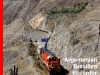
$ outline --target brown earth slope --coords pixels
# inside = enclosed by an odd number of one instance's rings
[[[38,3],[40,1],[38,0],[4,0],[4,18],[5,22],[3,23],[8,24],[10,23],[17,18],[24,18],[25,15],[26,17],[26,14],[30,13],[35,7]]]
[[[10,23],[17,18],[23,17],[24,19],[28,21],[38,13],[42,11],[43,10],[45,10],[53,8],[57,8],[58,6],[58,8],[63,6],[66,7],[73,7],[74,5],[79,3],[88,4],[88,3],[94,6],[97,5],[98,5],[99,1],[100,0],[94,0],[96,1],[92,0],[48,0],[50,1],[44,0],[4,0],[4,18],[5,22],[3,23],[8,24]]]
[[[38,40],[40,41],[42,37],[47,35],[47,33],[42,31],[38,31],[34,29],[36,29],[50,31],[52,32],[52,34],[48,43],[48,49],[49,49],[55,54],[60,57],[61,61],[61,65],[70,72],[73,70],[72,64],[65,62],[64,61],[65,58],[69,57],[74,58],[74,57],[78,58],[83,57],[88,57],[97,58],[99,62],[95,63],[98,65],[98,70],[97,68],[98,74],[96,75],[100,75],[100,40],[99,31],[100,17],[99,12],[100,14],[100,1],[98,0],[53,0],[8,0],[4,0],[4,18],[5,22],[4,31],[4,73],[6,73],[9,75],[10,69],[13,65],[17,65],[20,69],[19,74],[22,75],[42,75],[40,74],[45,75],[41,73],[43,72],[37,70],[35,66],[34,68],[34,59],[30,56],[27,55],[28,51],[28,50],[26,47],[26,46],[29,42],[30,37],[33,41]],[[48,18],[47,14],[41,13],[41,11],[44,11],[48,9],[55,8],[60,8],[61,6],[68,7],[72,7],[76,4],[79,4],[77,3],[82,3],[86,4],[87,3],[86,9],[81,12],[82,13],[74,14],[70,14],[72,13],[66,14],[58,14],[50,15]]]

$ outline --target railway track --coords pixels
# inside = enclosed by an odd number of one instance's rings
[[[69,71],[65,69],[60,65],[60,72],[55,71],[57,72],[52,72],[52,71],[48,74],[53,75],[66,75],[70,72]],[[48,48],[47,45],[48,41],[45,42],[42,42],[38,45],[37,52],[41,50],[42,50],[41,48],[44,48],[43,50],[44,51],[45,53],[45,51],[44,49],[49,49]],[[45,37],[48,37],[48,40],[49,40],[51,36],[51,32],[49,31],[38,30],[38,31],[42,31],[48,33]],[[46,66],[41,57],[38,58],[41,60],[40,64],[41,63],[45,68],[45,70],[46,68],[49,73],[48,68],[47,66]],[[46,51],[46,53],[48,54],[48,51]],[[49,55],[50,57],[50,52]],[[40,53],[41,52],[39,52],[39,53]],[[40,59],[40,58],[41,58],[41,59]]]

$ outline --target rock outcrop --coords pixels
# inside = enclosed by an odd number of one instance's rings
[[[68,69],[69,71],[73,70],[72,64],[67,62],[65,62],[65,58],[89,58],[87,57],[93,58],[97,58],[98,60],[97,64],[99,64],[100,62],[100,58],[99,60],[100,54],[100,42],[99,27],[100,21],[99,17],[100,17],[99,15],[96,16],[95,14],[99,14],[97,13],[100,12],[98,9],[100,8],[97,8],[97,10],[94,10],[89,13],[84,16],[81,15],[80,18],[75,20],[71,23],[69,25],[66,23],[64,23],[68,21],[64,20],[68,18],[63,19],[62,17],[59,18],[62,18],[62,21],[56,25],[56,26],[53,32],[49,41],[48,46],[49,50],[50,50],[55,54],[60,57],[61,61],[61,65],[62,64],[64,68]],[[100,73],[99,71],[98,75],[100,74]]]
[[[42,73],[38,71],[37,70],[34,66],[34,62],[35,63],[32,57],[27,55],[28,51],[28,50],[26,47],[26,46],[29,42],[30,38],[33,42],[37,40],[41,42],[41,38],[48,35],[48,33],[46,32],[50,31],[51,33],[50,39],[48,43],[47,48],[57,56],[60,57],[61,61],[61,65],[70,72],[74,69],[73,68],[72,64],[64,61],[66,57],[67,58],[89,58],[87,57],[93,58],[97,58],[98,61],[96,63],[98,66],[98,70],[97,68],[98,74],[96,75],[100,75],[100,34],[99,36],[100,17],[99,12],[100,14],[100,7],[99,9],[100,1],[98,0],[73,0],[47,0],[4,0],[4,24],[5,22],[4,29],[4,73],[6,73],[9,75],[10,70],[11,66],[16,65],[20,68],[20,70],[19,74],[22,75],[30,75],[32,74],[37,75],[41,75]],[[61,8],[62,6],[71,8],[78,4],[79,3],[87,4],[86,9],[81,12],[77,14],[68,13],[66,14],[63,13],[59,14],[55,14],[47,16],[48,15],[42,12],[44,11],[53,8]]]

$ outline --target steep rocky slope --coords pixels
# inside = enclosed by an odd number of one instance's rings
[[[26,42],[25,42],[20,45],[18,45],[14,47],[6,48],[4,52],[4,56],[5,54],[4,59],[4,75],[7,74],[5,75],[10,75],[10,69],[14,69],[13,68],[14,65],[18,67],[18,74],[21,75],[34,75],[32,74],[37,75],[48,75],[48,74],[45,70],[44,68],[44,71],[42,67],[42,69],[38,68],[39,64],[37,66],[38,61],[37,63],[36,60],[33,59],[33,56],[31,56],[28,54],[28,50],[29,52],[27,45],[28,47],[28,43]]]
[[[19,17],[23,18],[33,10],[37,4],[38,4],[39,0],[4,0],[4,18],[5,22],[3,23],[8,24],[10,23],[17,18],[21,18]]]
[[[72,64],[67,62],[65,62],[65,58],[89,58],[87,57],[93,58],[97,58],[98,60],[97,64],[99,64],[100,62],[100,41],[99,30],[100,18],[100,14],[99,16],[100,10],[98,6],[97,8],[94,8],[96,9],[84,15],[81,15],[84,13],[82,13],[78,15],[77,16],[76,21],[75,19],[72,23],[71,20],[73,19],[70,20],[70,18],[72,17],[65,17],[65,15],[59,17],[62,19],[59,24],[59,19],[56,20],[57,24],[53,32],[49,42],[48,44],[48,48],[55,54],[61,58],[61,63],[64,67],[70,71],[73,69]],[[98,71],[100,71],[100,65],[98,68]],[[68,20],[69,20],[71,21],[69,21],[70,23],[68,24]],[[100,74],[100,72],[97,74],[98,75]]]
[[[38,13],[42,11],[44,11],[48,9],[54,8],[58,8],[62,7],[62,6],[71,8],[72,7],[76,4],[82,3],[85,4],[89,4],[93,6],[95,6],[99,4],[100,3],[99,0],[94,0],[96,1],[92,0],[83,0],[85,1],[79,0],[48,0],[50,1],[44,0],[4,0],[4,19],[5,21],[4,22],[6,25],[10,23],[17,18],[23,17],[22,18],[28,21],[32,18]]]
[[[22,75],[42,75],[40,74],[44,75],[34,67],[34,59],[30,56],[27,55],[28,51],[27,47],[25,46],[29,43],[30,37],[33,41],[38,40],[40,41],[42,37],[47,35],[47,32],[44,31],[50,31],[53,33],[52,34],[48,43],[48,49],[53,52],[56,56],[60,57],[61,61],[61,65],[70,72],[73,70],[72,64],[64,61],[65,58],[81,58],[79,57],[88,58],[86,57],[97,58],[99,62],[95,63],[98,65],[98,70],[96,71],[99,71],[97,75],[99,75],[100,73],[100,40],[99,31],[100,17],[99,12],[100,14],[100,7],[99,9],[100,1],[98,0],[83,0],[85,1],[79,0],[48,0],[50,1],[42,0],[4,0],[4,18],[5,22],[4,29],[4,73],[6,73],[9,75],[10,69],[13,65],[17,65],[18,66],[20,70],[19,74]],[[82,13],[74,14],[69,13],[67,14],[62,14],[64,13],[58,14],[54,14],[49,16],[41,11],[44,11],[48,9],[55,8],[60,8],[61,6],[68,7],[72,7],[76,4],[78,4],[79,3],[87,3],[86,9],[81,12]]]
[[[41,71],[42,70],[40,70],[36,67],[34,66],[36,65],[35,61],[32,56],[28,55],[28,53],[29,49],[27,47],[29,43],[29,41],[31,38],[33,42],[37,40],[39,40],[40,41],[42,37],[47,35],[47,32],[45,32],[38,30],[39,31],[32,30],[32,27],[25,21],[21,18],[19,18],[15,20],[10,24],[6,26],[5,24],[4,29],[4,74],[7,73],[5,74],[10,75],[10,69],[13,68],[13,64],[14,65],[18,66],[19,70],[18,74],[23,75],[28,75],[26,74],[30,75],[33,74],[37,75],[41,75]],[[44,75],[45,71],[44,73],[42,73]]]
[[[99,5],[100,1],[98,0],[48,0],[50,1],[44,0],[40,0],[36,7],[28,14],[25,16],[25,19],[28,21],[32,18],[38,13],[42,11],[43,11],[54,8],[61,8],[62,6],[68,8],[74,7],[74,5],[78,4],[82,4],[80,3],[87,5],[87,4],[91,6],[92,4],[92,6],[96,6]]]

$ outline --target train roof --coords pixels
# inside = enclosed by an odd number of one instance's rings
[[[50,57],[54,57],[55,55],[47,49],[43,48],[39,49],[47,53]]]

